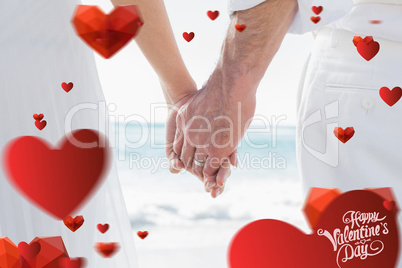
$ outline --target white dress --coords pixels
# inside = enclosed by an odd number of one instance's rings
[[[46,140],[55,146],[65,134],[65,119],[70,110],[78,104],[104,106],[104,99],[95,64],[94,54],[76,34],[70,22],[76,7],[80,2],[76,0],[5,0],[0,2],[0,114],[2,114],[2,124],[0,128],[0,153],[8,142],[18,136],[35,136]],[[29,242],[37,236],[62,236],[65,245],[70,257],[86,257],[88,267],[133,268],[137,267],[137,262],[132,232],[114,163],[112,163],[109,174],[94,196],[74,216],[83,214],[85,221],[83,226],[74,233],[67,228],[62,221],[55,219],[34,206],[16,191],[6,178],[2,167],[0,171],[0,236],[8,236],[17,246],[20,241]],[[104,109],[85,109],[75,113],[72,122],[72,129],[97,129],[102,133],[108,119]],[[111,258],[102,258],[94,249],[95,242],[117,242],[121,245],[118,253]],[[48,125],[41,131],[34,126],[33,114],[43,113]],[[73,88],[68,94],[60,87],[63,82],[73,82]],[[100,233],[95,226],[106,223],[111,226],[105,234]]]

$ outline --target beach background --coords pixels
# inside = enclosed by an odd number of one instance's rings
[[[156,75],[133,41],[108,61],[95,54],[99,76],[109,109],[110,129],[119,140],[115,145],[116,162],[136,245],[140,268],[206,268],[227,268],[227,249],[232,238],[239,229],[252,221],[265,218],[279,219],[295,225],[305,231],[309,231],[301,210],[304,200],[295,157],[295,137],[296,103],[300,77],[313,42],[312,33],[303,35],[287,35],[280,50],[276,55],[258,89],[256,115],[255,120],[239,147],[239,167],[233,170],[224,193],[216,199],[212,199],[198,179],[187,173],[175,175],[169,173],[163,147],[164,141],[164,121],[166,117],[163,95]],[[202,87],[215,67],[229,22],[226,0],[164,0],[177,42],[183,58],[198,86]],[[83,4],[98,5],[107,13],[113,8],[109,0],[84,0]],[[211,21],[206,14],[208,10],[217,10],[221,13],[215,21]],[[195,38],[189,43],[182,38],[183,32],[195,32]],[[142,241],[136,234],[138,230],[149,231],[149,236]]]

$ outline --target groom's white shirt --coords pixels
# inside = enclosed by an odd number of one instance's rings
[[[330,27],[347,30],[363,36],[368,35],[386,39],[397,42],[402,42],[402,27],[398,27],[402,24],[402,0],[298,0],[298,11],[288,32],[291,33],[302,34],[308,32],[317,30],[326,25]],[[252,8],[266,1],[267,0],[229,0],[228,10],[230,14],[236,11],[244,10]],[[322,12],[317,15],[312,11],[312,6],[323,6]],[[311,17],[315,17],[320,16],[320,21],[316,24],[311,21]],[[369,21],[374,19],[382,22],[374,26]]]

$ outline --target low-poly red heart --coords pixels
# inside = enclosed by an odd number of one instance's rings
[[[73,88],[73,84],[74,83],[70,82],[68,84],[64,82],[63,81],[62,85],[61,85],[64,90],[68,93]]]
[[[98,230],[103,234],[108,231],[109,227],[109,224],[98,224],[97,227]]]
[[[312,16],[311,19],[312,22],[316,24],[322,19],[318,16]]]
[[[344,130],[343,128],[339,127],[335,127],[334,132],[335,136],[343,143],[345,143],[353,137],[355,133],[355,131],[353,127],[348,127]]]
[[[103,176],[108,168],[108,161],[109,151],[106,138],[96,131],[87,129],[80,129],[71,133],[61,140],[59,147],[55,149],[51,149],[49,144],[45,141],[37,137],[27,136],[22,136],[10,142],[4,152],[4,167],[7,172],[8,178],[15,187],[31,201],[52,215],[61,220],[68,216],[84,202],[102,181]],[[43,166],[36,165],[39,160]]]
[[[380,96],[383,100],[386,103],[390,106],[392,106],[398,102],[401,98],[402,96],[402,88],[398,87],[396,87],[391,90],[387,87],[382,87],[379,92]]]
[[[339,268],[395,267],[399,251],[399,232],[397,226],[396,213],[386,210],[383,206],[383,198],[374,192],[363,190],[358,190],[345,193],[335,198],[323,211],[312,234],[306,234],[294,227],[284,222],[270,219],[260,220],[251,223],[242,228],[235,236],[229,248],[229,268],[266,268],[270,267],[287,268]],[[362,249],[367,250],[370,255],[361,257],[363,253]],[[370,218],[369,213],[378,213],[376,222],[374,216]],[[365,217],[373,220],[359,221]],[[362,254],[358,255],[359,249]]]
[[[242,32],[246,29],[246,25],[245,24],[241,24],[240,26],[240,24],[236,24],[235,27],[237,31]]]
[[[47,121],[45,120],[41,121],[37,120],[35,122],[35,126],[40,130],[42,130],[46,127],[47,123]]]
[[[148,235],[148,231],[138,231],[137,234],[141,239],[145,239]]]
[[[380,47],[379,43],[373,40],[370,41],[370,38],[372,38],[373,37],[369,37],[369,39],[365,41],[366,42],[358,42],[356,47],[358,52],[365,60],[369,61],[376,56],[379,51]],[[367,38],[366,36],[365,40]]]
[[[85,267],[86,263],[86,259],[82,257],[77,258],[73,258],[65,257],[60,259],[59,263],[61,267],[59,268],[81,268]]]
[[[25,242],[20,242],[18,245],[18,249],[20,253],[23,257],[24,258],[29,261],[35,258],[39,253],[41,249],[41,246],[39,242],[33,242],[29,244],[28,244]]]
[[[195,35],[193,32],[188,33],[186,32],[183,33],[183,38],[188,42],[192,41],[194,39]]]
[[[208,10],[207,15],[211,20],[215,20],[219,15],[219,11],[209,11]]]
[[[322,12],[323,8],[322,6],[312,6],[312,11],[317,15],[318,15]]]
[[[39,114],[38,116],[38,114],[34,114],[33,117],[35,120],[41,121],[44,117],[44,115],[43,114]]]
[[[127,44],[132,39],[136,36],[140,26],[139,23],[142,22],[140,18],[139,13],[135,5],[131,5],[117,6],[109,15],[105,14],[96,6],[78,5],[73,18],[72,22],[78,35],[92,48],[105,58],[107,59],[111,57]]]
[[[69,217],[64,218],[63,223],[64,221],[65,226],[69,228],[72,232],[74,232],[80,228],[83,224],[84,223],[84,219],[83,216],[77,216],[74,218],[70,217],[72,216],[67,216]]]
[[[109,258],[113,256],[119,249],[119,244],[117,243],[111,242],[113,243],[105,243],[99,242],[95,244],[95,248],[99,254],[105,258]]]

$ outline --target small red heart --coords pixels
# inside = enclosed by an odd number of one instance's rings
[[[387,210],[392,211],[394,209],[396,205],[395,201],[384,200],[383,205]]]
[[[334,132],[335,136],[342,142],[345,143],[353,137],[355,133],[355,131],[353,127],[348,127],[344,130],[343,128],[339,127],[335,127]]]
[[[219,11],[209,11],[208,10],[207,15],[211,20],[215,20],[219,15]]]
[[[97,227],[98,230],[103,234],[108,231],[109,227],[109,224],[98,224]]]
[[[65,257],[60,259],[59,263],[61,267],[62,268],[81,268],[85,267],[86,263],[86,259],[82,257],[77,258],[73,258]]]
[[[323,8],[322,6],[312,6],[312,11],[317,15],[318,15],[322,12]]]
[[[318,16],[314,17],[316,16],[312,16],[311,19],[312,22],[316,24],[322,19]]]
[[[379,24],[383,22],[380,20],[370,20],[370,23],[375,24]]]
[[[353,41],[353,43],[356,47],[358,43],[363,40],[363,38],[359,36],[354,36]]]
[[[84,223],[84,219],[83,216],[77,216],[74,218],[73,219],[70,215],[63,220],[63,221],[66,226],[73,232],[74,232],[80,228],[83,224]]]
[[[246,29],[246,25],[245,24],[241,24],[240,26],[240,24],[236,24],[235,27],[237,31],[241,32],[245,30]]]
[[[20,242],[18,246],[18,249],[23,258],[29,261],[35,258],[39,253],[41,249],[41,246],[39,242],[35,242],[28,244],[25,242]]]
[[[188,42],[192,41],[195,36],[196,35],[192,32],[189,33],[185,32],[183,34],[183,38]]]
[[[365,59],[368,61],[369,61],[375,56],[376,56],[379,51],[380,47],[379,43],[373,40],[372,37],[366,37],[366,38],[362,40],[365,42],[359,42],[357,45],[357,50],[360,55]]]
[[[63,82],[61,85],[65,92],[66,90],[67,94],[73,87],[73,83],[71,82],[70,81],[67,85],[67,83]]]
[[[400,87],[396,87],[391,90],[390,89],[386,87],[382,87],[379,92],[380,96],[383,100],[385,102],[390,106],[392,106],[399,101],[402,96],[402,90]]]
[[[39,114],[38,116],[38,114],[34,114],[33,117],[35,120],[41,121],[44,117],[44,115],[43,114]]]
[[[46,126],[47,124],[46,120],[41,121],[37,120],[35,121],[35,125],[39,130],[43,130]]]
[[[138,231],[137,234],[141,239],[145,239],[148,235],[148,232],[146,231]]]
[[[117,252],[119,248],[119,244],[114,242],[110,243],[105,243],[99,242],[95,244],[95,248],[98,252],[99,254],[105,258],[109,258]]]

